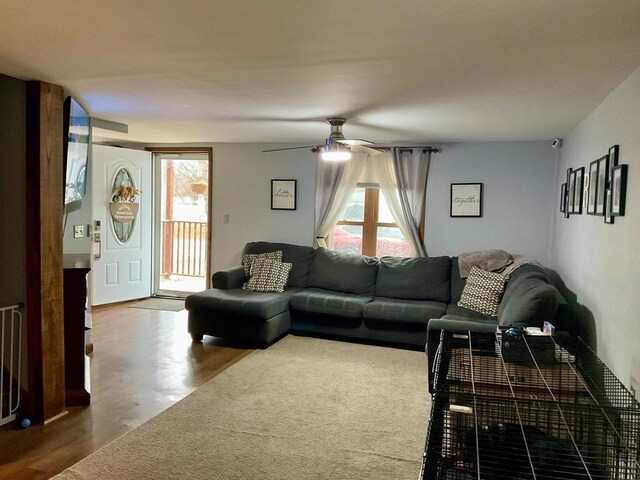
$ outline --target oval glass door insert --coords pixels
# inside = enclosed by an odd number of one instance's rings
[[[135,218],[129,222],[121,222],[117,220],[112,216],[111,217],[112,224],[114,231],[114,233],[118,241],[124,244],[128,242],[133,234],[136,222]],[[114,178],[112,192],[112,198],[117,195],[121,187],[132,187],[135,192],[135,186],[133,177],[129,171],[122,166],[117,172]]]

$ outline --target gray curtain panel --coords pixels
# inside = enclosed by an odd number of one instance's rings
[[[329,211],[339,185],[341,176],[346,164],[345,162],[331,162],[323,161],[318,154],[317,159],[316,177],[315,196],[315,237],[317,238],[320,227],[324,221]],[[318,243],[314,238],[314,244]]]
[[[424,152],[422,148],[409,149],[405,148],[393,148],[392,152],[398,187],[398,191],[403,214],[410,228],[412,238],[408,239],[415,248],[417,256],[427,257],[426,249],[419,234],[419,227],[424,210],[424,205],[430,161],[430,152]]]

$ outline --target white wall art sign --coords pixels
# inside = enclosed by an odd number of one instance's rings
[[[452,183],[450,193],[450,217],[482,217],[482,183]]]
[[[271,210],[296,210],[296,196],[297,180],[289,179],[271,179]]]

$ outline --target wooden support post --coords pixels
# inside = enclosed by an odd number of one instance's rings
[[[34,422],[46,422],[58,417],[65,412],[64,341],[62,228],[63,210],[63,90],[61,86],[38,81],[29,81],[27,85],[27,330],[28,388],[27,413]]]

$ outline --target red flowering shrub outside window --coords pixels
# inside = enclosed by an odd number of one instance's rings
[[[340,220],[335,227],[330,239],[330,244],[334,250],[374,256],[413,256],[413,250],[409,243],[404,237],[393,220],[383,196],[377,188],[368,188],[358,187],[354,192]]]

